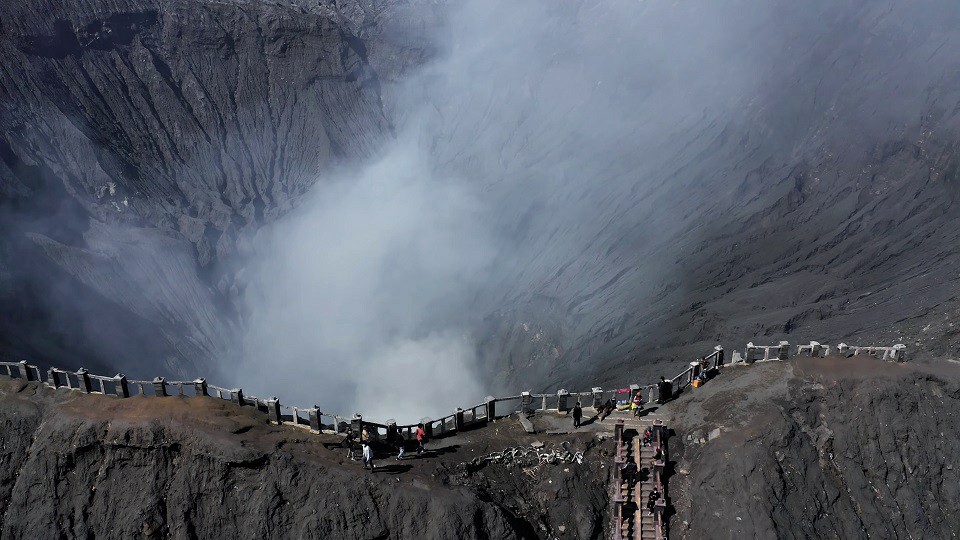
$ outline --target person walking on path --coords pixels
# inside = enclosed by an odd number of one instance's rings
[[[638,390],[635,395],[632,403],[632,407],[634,411],[634,416],[639,416],[641,411],[643,408],[643,401],[642,394],[640,390]]]
[[[341,443],[341,446],[347,448],[347,458],[354,462],[355,458],[354,451],[355,435],[352,429],[348,428],[344,438]]]
[[[400,433],[397,433],[396,440],[396,445],[398,450],[398,454],[396,458],[397,462],[398,461],[402,460],[405,455],[405,441],[403,437]]]
[[[375,469],[374,458],[373,454],[372,447],[369,441],[364,441],[362,444],[362,452],[363,466],[366,470],[368,464],[372,473]]]
[[[660,497],[660,493],[655,486],[648,496],[647,508],[650,513],[653,513],[657,502]]]
[[[429,441],[426,433],[424,423],[419,423],[416,433],[416,436],[418,443],[417,455],[422,455],[425,451],[425,444]]]
[[[572,411],[573,420],[574,428],[576,429],[580,427],[583,413],[580,401],[577,401]]]

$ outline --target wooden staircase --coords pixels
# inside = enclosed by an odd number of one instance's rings
[[[635,491],[636,515],[635,520],[639,521],[633,538],[637,540],[654,540],[658,539],[654,513],[647,509],[647,501],[656,484],[655,479],[653,460],[655,449],[655,445],[643,446],[642,438],[639,434],[634,440],[635,450],[634,454],[637,458],[637,465],[642,480]],[[641,471],[647,470],[646,475]]]
[[[667,459],[666,428],[662,420],[655,415],[635,417],[628,411],[614,413],[610,418],[616,422],[614,435],[617,445],[617,452],[614,459],[614,540],[665,540],[665,529],[660,522],[665,509],[665,487],[661,474]],[[652,512],[647,508],[648,497],[656,486],[661,495],[659,507]],[[654,427],[655,441],[646,447],[642,443],[642,434],[647,427]],[[637,473],[632,476],[621,474],[622,467],[629,462],[635,462]],[[653,460],[658,445],[664,454],[658,466]]]

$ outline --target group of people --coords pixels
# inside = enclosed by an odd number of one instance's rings
[[[362,460],[364,469],[376,470],[376,466],[374,462],[375,455],[373,449],[373,441],[367,428],[362,430],[358,441],[355,433],[352,428],[348,428],[344,438],[341,442],[341,446],[347,449],[347,458],[352,461],[356,461],[358,452]],[[397,452],[396,461],[402,460],[406,454],[406,442],[398,430],[394,429],[388,431],[385,443],[389,446],[395,448]],[[424,424],[420,423],[415,433],[417,444],[417,455],[422,456],[426,451],[425,446],[429,440]]]
[[[619,408],[632,410],[635,416],[640,416],[644,409],[644,402],[642,391],[637,390],[629,403]],[[618,408],[616,404],[612,399],[607,399],[597,410],[596,418],[601,422]],[[663,377],[661,377],[661,381],[657,384],[660,397],[658,403],[665,403],[665,396],[672,394],[672,384]],[[583,424],[582,420],[583,414],[582,404],[578,400],[572,410],[574,429],[578,428]]]
[[[583,410],[581,402],[577,401],[571,412],[572,413],[573,423],[575,429],[579,428],[583,424],[582,420],[583,416]],[[606,417],[610,415],[615,408],[612,400],[607,400],[597,411],[597,418],[602,422]]]

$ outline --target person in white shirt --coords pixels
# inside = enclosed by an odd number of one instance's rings
[[[366,470],[368,463],[372,472],[375,468],[373,455],[372,448],[369,441],[364,441],[362,447],[362,454],[363,466]]]

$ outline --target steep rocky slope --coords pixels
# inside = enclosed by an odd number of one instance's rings
[[[602,539],[606,524],[606,458],[588,434],[563,438],[574,448],[586,451],[583,465],[543,465],[524,472],[501,465],[467,468],[471,458],[511,446],[529,444],[532,440],[514,420],[501,420],[502,425],[432,442],[427,456],[397,462],[385,455],[376,474],[362,469],[359,463],[346,460],[337,437],[305,434],[293,428],[267,425],[265,415],[212,398],[120,398],[82,395],[0,379],[0,508],[0,538],[359,538],[545,538],[560,534],[563,538]]]
[[[4,303],[19,313],[5,325],[2,341],[8,353],[44,358],[62,356],[50,342],[69,343],[91,362],[132,370],[163,363],[163,370],[194,374],[226,351],[236,314],[228,299],[238,293],[215,265],[228,260],[241,236],[290,209],[322,172],[338,162],[363,158],[391,131],[391,120],[385,112],[380,90],[425,53],[415,42],[387,44],[376,38],[382,5],[375,12],[354,3],[309,4],[123,1],[94,2],[4,2],[0,41],[0,195],[4,207],[0,270]],[[403,7],[390,11],[391,17],[402,18]]]
[[[957,437],[960,371],[956,366],[888,364],[868,357],[821,359],[797,358],[790,362],[730,368],[717,379],[673,404],[673,428],[681,434],[671,446],[678,473],[671,482],[677,509],[672,525],[676,538],[953,538],[960,529],[958,506]]]
[[[611,515],[607,499],[612,443],[597,438],[598,422],[578,433],[526,434],[513,417],[430,444],[427,456],[397,462],[383,454],[375,474],[346,459],[336,437],[311,435],[291,427],[267,425],[265,414],[213,398],[118,398],[51,389],[2,377],[0,381],[0,538],[69,537],[106,538],[204,538],[214,536],[254,536],[262,538],[605,538]],[[867,357],[832,357],[729,367],[702,388],[687,388],[678,398],[656,411],[671,427],[669,477],[671,538],[952,538],[959,531],[956,457],[959,367],[939,364],[894,364]],[[474,457],[535,441],[584,451],[584,463],[519,467],[501,464],[472,465]]]

